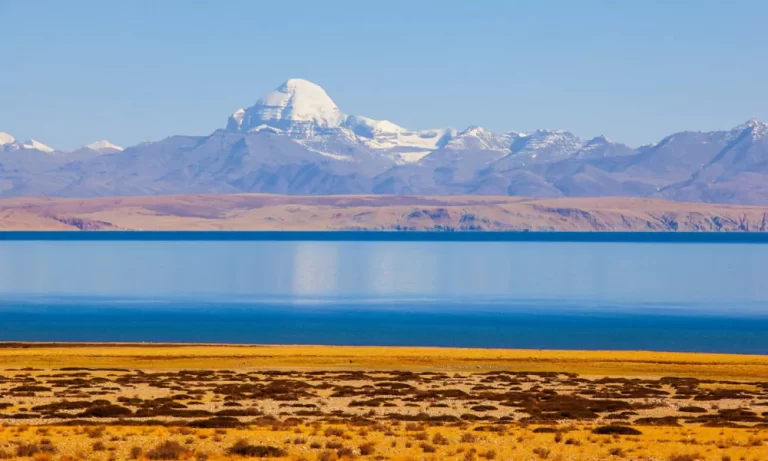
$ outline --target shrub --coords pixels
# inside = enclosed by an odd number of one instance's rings
[[[375,450],[375,443],[371,442],[367,442],[362,444],[359,448],[360,452],[361,455],[365,456],[374,454]]]
[[[154,448],[147,452],[147,458],[151,460],[178,460],[185,451],[183,447],[177,441],[165,441],[154,447]]]
[[[337,451],[337,455],[341,458],[350,458],[354,457],[354,451],[350,448],[346,447],[348,448],[342,448]]]
[[[132,447],[129,453],[129,457],[134,460],[139,459],[143,452],[142,448],[138,446],[133,446],[135,447]]]
[[[550,427],[539,427],[534,429],[532,432],[535,433],[555,433],[558,431],[554,428]]]
[[[189,427],[200,428],[237,428],[244,425],[236,418],[232,417],[217,416],[212,418],[201,420],[193,421],[187,424]]]
[[[623,450],[619,447],[610,448],[608,453],[612,456],[622,457],[625,455],[624,454]]]
[[[326,437],[336,436],[340,437],[344,435],[344,430],[340,428],[334,427],[327,427],[324,433]]]
[[[708,411],[704,408],[695,406],[684,406],[677,409],[681,412],[696,413],[705,413]]]
[[[592,434],[605,435],[641,435],[642,432],[634,428],[628,426],[612,425],[607,426],[599,426],[592,430]]]
[[[16,451],[16,457],[31,457],[39,453],[56,453],[56,448],[48,442],[49,443],[21,443],[17,446]]]
[[[490,405],[478,405],[471,407],[471,410],[478,412],[492,411],[497,410],[497,407]]]
[[[533,453],[537,455],[540,459],[547,459],[549,456],[551,452],[550,450],[542,447],[538,447],[533,450]]]
[[[331,451],[324,451],[319,454],[317,460],[320,461],[337,461],[338,457],[336,453]]]
[[[704,458],[701,455],[697,453],[692,453],[694,454],[676,454],[669,457],[669,461],[694,461],[699,460]]]
[[[227,450],[227,455],[235,455],[247,457],[258,457],[262,458],[275,457],[280,457],[288,455],[286,451],[278,447],[263,445],[253,445],[244,440],[239,440]]]
[[[427,443],[422,443],[420,446],[424,453],[434,453],[437,451],[436,447]]]
[[[433,436],[432,441],[432,443],[436,445],[448,445],[449,441],[446,437],[439,433],[437,433]]]

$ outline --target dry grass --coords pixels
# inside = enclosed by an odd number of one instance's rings
[[[596,436],[591,434],[592,426],[568,427],[568,433],[578,444],[554,444],[551,434],[535,433],[529,428],[511,425],[503,433],[485,432],[469,446],[459,442],[463,429],[455,427],[425,428],[430,441],[438,432],[448,440],[444,445],[418,441],[414,433],[410,433],[401,426],[389,425],[390,435],[375,430],[362,437],[350,428],[350,439],[326,449],[327,442],[338,441],[325,436],[321,427],[301,425],[295,428],[278,430],[257,426],[229,431],[216,437],[213,430],[197,429],[184,436],[174,427],[107,427],[103,436],[116,441],[107,443],[107,451],[92,451],[92,441],[81,427],[50,427],[49,445],[56,451],[24,451],[22,457],[16,457],[16,450],[5,449],[12,459],[31,459],[26,455],[32,452],[35,459],[62,460],[156,459],[167,460],[274,458],[293,460],[347,459],[416,460],[468,459],[468,453],[472,453],[471,459],[528,460],[540,459],[584,461],[616,459],[675,461],[700,460],[720,461],[725,459],[754,461],[768,458],[768,445],[754,445],[755,431],[712,428],[648,428],[640,436]],[[42,446],[32,430],[19,431],[13,427],[1,427],[0,432],[0,446]],[[316,445],[296,445],[291,442],[298,432]]]
[[[0,347],[0,413],[6,416],[0,430],[0,459],[32,459],[37,461],[112,460],[207,460],[275,458],[298,461],[365,460],[430,461],[444,460],[585,461],[589,460],[708,461],[768,459],[768,386],[765,382],[768,358],[756,356],[611,352],[482,350],[417,348],[229,346],[154,346],[100,345],[60,347],[30,344]],[[352,401],[377,402],[375,406],[349,406]]]
[[[644,376],[658,377],[667,376],[753,380],[768,380],[768,356],[627,351],[560,351],[394,347],[296,346],[247,346],[151,345],[147,346],[125,345],[103,345],[50,347],[46,344],[38,347],[0,347],[0,368],[42,367],[47,368],[71,367],[165,369],[199,368],[222,369],[226,368],[247,369],[271,368],[278,369],[385,369],[457,371],[510,370],[569,372],[585,375]]]

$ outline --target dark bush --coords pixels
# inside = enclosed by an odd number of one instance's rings
[[[237,428],[244,425],[236,418],[232,417],[217,416],[217,417],[189,422],[186,426],[197,428]]]
[[[261,458],[278,457],[282,457],[287,455],[286,451],[278,447],[262,445],[253,445],[244,440],[239,440],[227,450],[227,455],[234,455],[246,457],[257,457]]]
[[[31,457],[39,453],[56,453],[56,448],[48,441],[38,443],[20,443],[16,448],[16,457]]]
[[[707,411],[706,409],[701,407],[695,406],[684,406],[677,409],[681,412],[696,413],[706,413]]]
[[[614,434],[619,435],[641,435],[642,432],[634,428],[628,426],[612,425],[607,426],[599,426],[592,430],[592,434],[606,435],[610,435]]]
[[[362,444],[359,448],[360,452],[361,455],[366,456],[374,454],[375,450],[375,443],[371,442],[367,442]]]
[[[532,432],[535,433],[555,433],[558,431],[554,428],[550,427],[539,427],[534,429]]]
[[[154,448],[147,452],[147,458],[151,460],[178,460],[186,451],[177,441],[165,441],[154,447]]]

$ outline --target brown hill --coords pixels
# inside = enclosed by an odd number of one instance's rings
[[[94,198],[74,199],[31,197],[0,200],[0,230],[107,230],[119,229],[150,230],[346,230],[355,229],[378,230],[528,230],[591,231],[764,231],[768,229],[768,207],[721,205],[629,198],[578,198],[532,199],[516,197],[465,197],[371,196],[299,196],[252,194],[231,195],[196,195]]]

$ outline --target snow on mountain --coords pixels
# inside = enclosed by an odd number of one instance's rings
[[[303,79],[290,79],[258,100],[252,107],[238,110],[229,117],[227,130],[242,132],[260,132],[265,130],[286,135],[309,148],[329,157],[339,159],[350,159],[344,144],[351,144],[377,155],[389,158],[396,163],[414,162],[443,145],[456,133],[450,129],[440,129],[417,131],[407,129],[385,120],[377,120],[363,116],[347,115],[342,112],[321,86]]]
[[[391,157],[398,163],[411,163],[417,161],[434,150],[444,145],[455,135],[455,131],[451,129],[436,129],[415,131],[404,128],[386,120],[375,120],[367,117],[350,115],[345,118],[344,127],[349,129],[357,136],[359,141],[371,149],[381,151],[387,150],[391,151]]]
[[[737,136],[743,133],[747,134],[754,139],[760,138],[764,136],[768,135],[768,123],[764,123],[753,119],[748,121],[743,124],[736,127],[731,131],[732,134]]]
[[[54,149],[34,139],[29,139],[21,143],[8,133],[4,132],[0,132],[0,150],[11,152],[21,150],[36,150],[47,153],[54,152]]]
[[[89,144],[85,146],[85,148],[99,152],[109,153],[114,152],[119,152],[124,150],[123,148],[105,140],[100,140]]]
[[[473,126],[464,131],[459,133],[452,139],[446,143],[445,147],[448,149],[460,150],[471,149],[490,150],[504,152],[509,151],[513,141],[522,134],[518,133],[509,133],[502,135],[497,135],[478,126]]]
[[[339,127],[343,122],[345,117],[333,101],[321,87],[309,81],[301,79],[290,79],[274,90],[268,93],[249,108],[237,110],[229,119],[227,129],[235,131],[248,132],[262,125],[273,127],[282,130],[292,137],[307,138],[331,128]]]
[[[579,150],[573,154],[573,158],[584,159],[593,159],[629,155],[633,153],[634,149],[624,144],[614,142],[603,136],[598,136],[585,142]]]
[[[54,152],[54,149],[38,141],[33,139],[28,139],[21,145],[22,149],[32,149],[48,153]]]
[[[386,120],[376,120],[361,116],[348,116],[345,121],[344,126],[350,129],[357,135],[369,141],[368,145],[374,148],[383,149],[388,149],[402,147],[408,147],[433,150],[446,143],[455,133],[452,129],[438,129],[415,131],[406,129]]]
[[[511,149],[517,158],[526,158],[530,161],[551,161],[565,158],[581,149],[584,145],[584,141],[569,132],[560,130],[538,130],[530,134],[522,134],[518,135],[512,144]]]
[[[16,139],[14,137],[9,134],[5,132],[0,132],[0,146],[4,146],[3,147],[12,145],[16,143]]]

